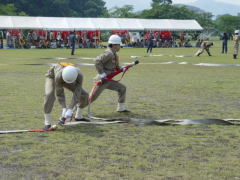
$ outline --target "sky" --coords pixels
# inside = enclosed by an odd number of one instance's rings
[[[109,9],[116,6],[118,7],[122,7],[122,6],[127,4],[132,5],[134,6],[134,10],[137,11],[145,9],[149,9],[151,7],[150,3],[151,5],[152,0],[102,0],[106,2],[106,7]],[[213,0],[216,2],[221,2],[230,4],[235,5],[239,5],[240,7],[240,0]],[[197,0],[172,0],[174,4],[182,3],[183,4],[193,3],[197,1]],[[199,0],[200,1],[202,0]]]
[[[216,0],[214,1],[221,2],[232,4],[240,5],[240,1],[238,0]],[[197,1],[195,0],[173,0],[173,3],[191,3]]]
[[[240,5],[240,1],[238,0],[216,0],[214,1],[221,2],[232,4]],[[196,1],[198,0],[173,0],[173,3],[176,3],[174,4],[179,3],[191,3]]]

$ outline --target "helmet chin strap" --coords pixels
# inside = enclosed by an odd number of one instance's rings
[[[111,48],[114,53],[118,52],[120,48],[119,48],[115,45],[113,45],[112,48]],[[120,46],[120,45],[119,44],[119,46]]]

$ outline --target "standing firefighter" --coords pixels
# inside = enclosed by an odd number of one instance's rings
[[[199,49],[195,55],[196,56],[200,56],[204,51],[205,49],[210,57],[211,55],[209,50],[212,45],[213,47],[213,42],[209,41],[203,41],[201,44],[201,49]]]
[[[75,44],[76,38],[75,31],[74,31],[70,33],[69,38],[69,43],[71,50],[71,55],[74,55],[75,48]]]
[[[147,50],[147,54],[148,52],[152,53],[152,49],[154,44],[154,36],[152,32],[151,32],[148,38],[147,44],[148,42]]]
[[[94,92],[92,92],[90,96],[91,96],[90,101],[92,102],[97,99],[98,96],[102,93],[104,89],[107,89],[112,90],[118,92],[118,101],[117,112],[129,112],[125,107],[126,91],[126,87],[122,84],[120,82],[109,80],[111,81],[105,81],[104,79],[107,75],[117,71],[120,69],[119,62],[119,58],[117,54],[116,53],[120,50],[121,46],[121,38],[117,35],[111,35],[108,41],[108,47],[106,51],[102,54],[96,58],[95,65],[96,69],[98,73],[96,80],[99,81],[99,80],[103,80],[101,84],[100,85],[95,87]]]
[[[226,53],[227,55],[228,47],[228,45],[227,47],[228,43],[228,38],[229,40],[227,33],[225,32],[223,33],[222,44],[222,53]]]
[[[235,30],[234,41],[234,47],[233,58],[236,59],[237,59],[238,52],[239,48],[240,37],[239,33],[240,31],[239,30]]]
[[[73,109],[75,105],[79,104],[80,107],[83,103],[85,107],[86,106],[88,102],[88,94],[82,87],[83,80],[83,76],[80,71],[80,70],[73,66],[73,64],[60,62],[62,63],[60,63],[51,67],[48,71],[46,75],[45,90],[44,109],[45,125],[44,130],[47,130],[51,128],[51,116],[50,114],[52,110],[55,100],[55,95],[56,95],[59,102],[62,107],[62,112],[60,120],[58,120],[58,124],[62,125],[65,121],[67,118],[71,118],[73,114]],[[64,87],[65,88],[69,90],[73,93],[72,99],[70,104],[67,108],[66,103],[64,91]],[[82,120],[82,116],[79,108],[78,108],[75,116],[75,120]]]

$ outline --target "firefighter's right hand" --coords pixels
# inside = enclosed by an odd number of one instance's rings
[[[100,82],[106,77],[106,73],[101,73],[103,74],[98,74],[94,79],[94,81],[99,82]]]

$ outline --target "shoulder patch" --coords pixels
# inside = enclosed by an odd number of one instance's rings
[[[64,67],[69,66],[76,66],[74,64],[67,62],[59,62],[58,64]]]

